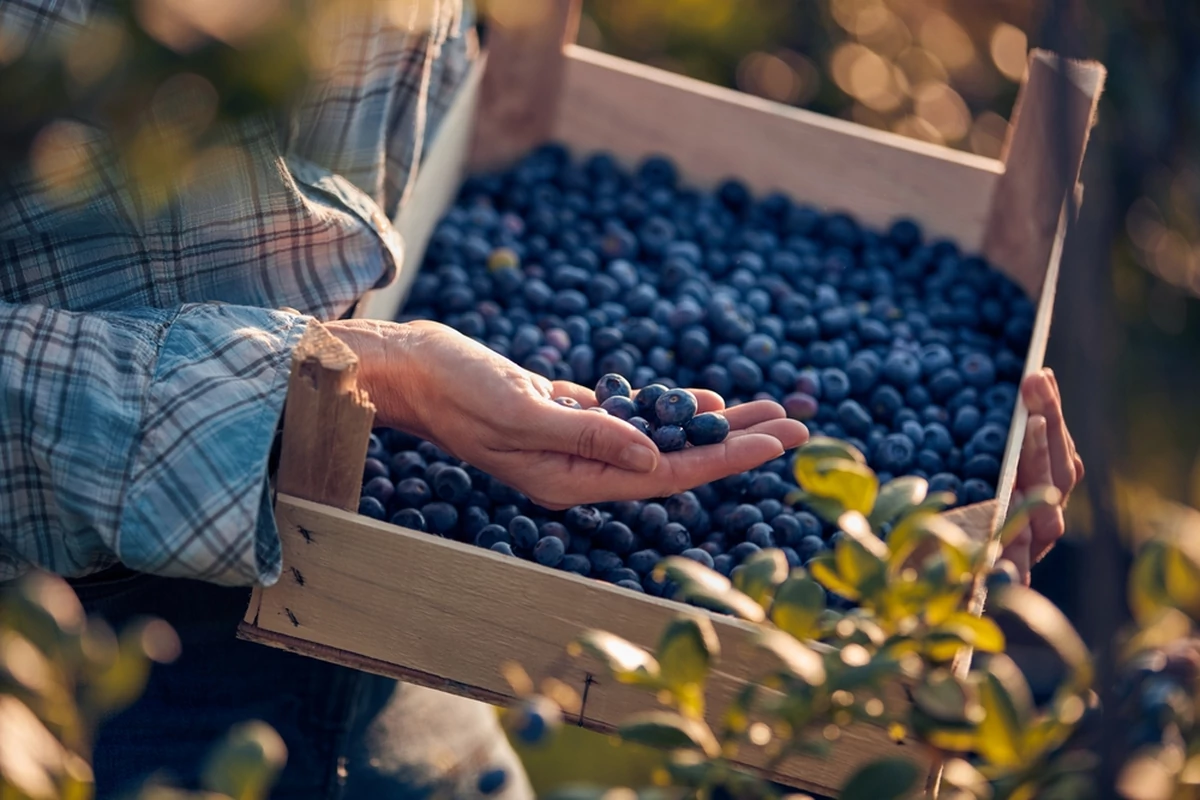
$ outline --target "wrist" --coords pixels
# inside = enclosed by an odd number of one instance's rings
[[[328,330],[353,350],[358,358],[358,386],[366,392],[376,408],[377,426],[397,428],[418,435],[424,435],[426,426],[420,402],[421,363],[416,354],[424,334],[420,323],[398,323],[369,320],[344,320],[325,324]]]

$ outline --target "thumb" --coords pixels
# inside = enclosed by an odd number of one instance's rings
[[[644,473],[653,471],[659,464],[659,451],[650,439],[625,421],[599,411],[573,409],[547,401],[531,445],[541,449],[572,455],[588,460],[599,461],[627,470]]]

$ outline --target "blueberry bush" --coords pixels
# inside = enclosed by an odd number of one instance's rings
[[[942,765],[940,795],[961,798],[1083,798],[1096,796],[1090,735],[1099,721],[1091,655],[1066,618],[1046,598],[1015,582],[1004,562],[991,566],[1006,541],[1020,531],[1033,507],[1058,500],[1053,488],[1036,492],[1012,512],[993,542],[980,545],[937,512],[952,499],[932,493],[921,478],[900,478],[881,485],[861,454],[843,442],[819,439],[798,450],[794,471],[801,486],[844,534],[831,553],[816,557],[806,568],[790,567],[780,549],[768,549],[752,555],[727,578],[687,558],[667,557],[652,572],[672,585],[674,596],[740,618],[754,627],[762,672],[717,713],[705,706],[705,685],[722,646],[708,616],[685,611],[667,626],[653,652],[605,631],[583,631],[570,652],[599,661],[614,680],[645,689],[652,709],[631,716],[618,727],[621,740],[666,750],[666,767],[653,773],[652,785],[622,789],[639,797],[766,798],[781,796],[782,789],[735,766],[748,749],[758,749],[769,766],[797,754],[824,755],[850,723],[872,723],[927,747]],[[1121,718],[1130,720],[1129,759],[1120,772],[1119,796],[1130,798],[1191,798],[1200,755],[1195,716],[1200,660],[1195,634],[1200,612],[1200,550],[1194,537],[1172,534],[1148,542],[1138,557],[1129,592],[1141,626],[1125,636]],[[520,741],[547,741],[565,710],[576,711],[580,699],[551,679],[538,694],[526,674],[510,666],[520,700],[509,722]],[[871,762],[849,777],[838,796],[844,800],[880,800],[915,797],[926,790],[926,774],[912,761],[899,757]],[[1008,656],[1000,622],[1021,625],[1052,648],[1065,669],[1054,695],[1038,704],[1022,672]],[[553,796],[580,800],[610,796],[611,785],[567,785]],[[988,589],[987,613],[977,617],[967,610],[980,587]],[[827,604],[834,593],[857,600],[860,607],[843,613]],[[957,667],[956,660],[966,647],[975,653],[968,671]]]
[[[595,386],[600,407],[649,433],[662,451],[721,441],[729,425],[719,413],[696,414],[695,399],[684,386],[715,390],[731,406],[754,399],[776,400],[815,435],[842,438],[859,451],[885,484],[897,475],[927,479],[931,488],[971,503],[993,498],[1035,310],[1016,284],[948,240],[927,241],[916,222],[900,218],[884,232],[863,227],[847,212],[824,213],[777,193],[757,198],[740,182],[728,179],[710,191],[685,185],[668,158],[649,157],[631,171],[604,152],[573,160],[563,147],[546,144],[505,172],[471,177],[433,235],[400,319],[440,320],[544,377]],[[377,429],[370,444],[359,513],[661,596],[664,585],[651,570],[664,555],[681,555],[727,575],[750,556],[777,546],[794,568],[831,551],[843,534],[804,503],[786,458],[671,497],[549,512],[480,471],[401,431]]]
[[[93,796],[91,750],[101,720],[124,709],[142,694],[151,665],[175,660],[181,645],[170,625],[158,619],[131,624],[118,634],[100,619],[88,618],[69,584],[45,573],[33,573],[0,591],[0,796],[6,800],[84,800]],[[263,722],[247,722],[233,728],[213,749],[203,771],[204,793],[185,792],[160,781],[144,787],[135,797],[146,800],[265,800],[286,758],[286,747],[277,733]]]

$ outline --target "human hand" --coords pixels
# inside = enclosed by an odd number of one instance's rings
[[[1048,553],[1065,531],[1063,509],[1072,490],[1084,476],[1084,466],[1063,418],[1061,397],[1055,376],[1050,368],[1045,368],[1023,380],[1021,394],[1030,413],[1018,468],[1013,502],[1019,502],[1021,493],[1039,486],[1054,486],[1061,492],[1059,505],[1041,507],[1031,513],[1029,523],[1006,547],[1003,557],[1011,561],[1026,584],[1030,583],[1030,569]]]
[[[661,455],[650,439],[623,421],[609,415],[568,408],[553,402],[553,397],[570,396],[586,408],[597,405],[593,390],[572,383],[546,380],[444,325],[422,321],[403,324],[359,320],[330,323],[325,326],[360,356],[360,384],[376,403],[378,423],[419,435],[529,496],[535,503],[551,509],[587,503],[665,496],[759,466],[808,440],[807,428],[788,418],[780,405],[761,401],[744,404],[724,412],[732,429],[724,443]],[[724,400],[710,391],[694,390],[701,411],[724,410]]]

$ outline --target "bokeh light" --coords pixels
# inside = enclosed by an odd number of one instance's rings
[[[1020,29],[1010,24],[1001,22],[993,30],[990,41],[990,54],[997,69],[1006,77],[1013,81],[1020,81],[1027,69],[1028,49],[1027,35]]]
[[[952,71],[966,69],[974,63],[976,56],[975,46],[965,29],[949,15],[940,11],[933,11],[921,23],[918,37],[922,46],[934,53],[946,67]]]
[[[937,131],[944,141],[954,143],[964,138],[970,129],[971,123],[971,115],[962,97],[949,85],[939,82],[927,82],[917,86],[913,93],[914,108],[916,115],[926,121]]]

